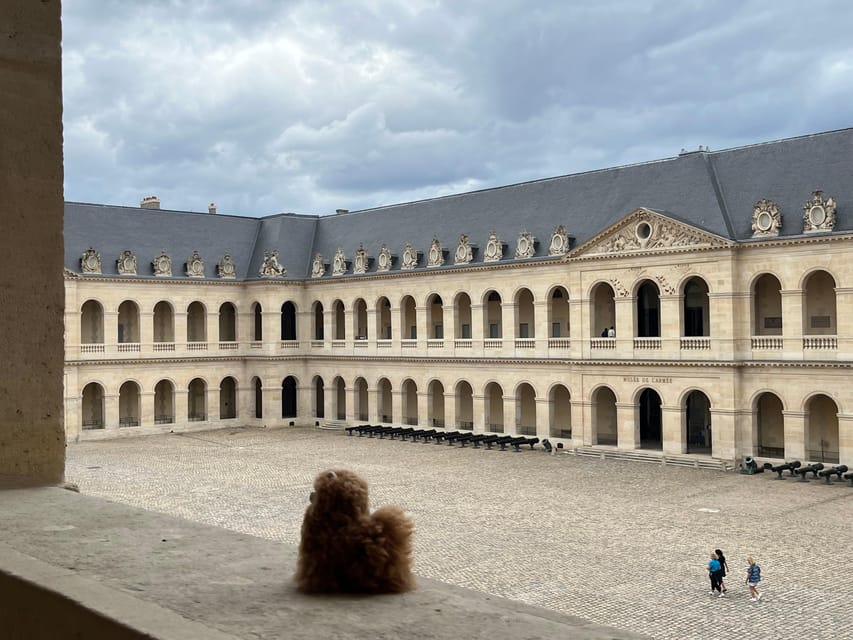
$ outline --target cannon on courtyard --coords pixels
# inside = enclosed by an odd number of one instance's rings
[[[812,473],[814,478],[818,478],[817,477],[818,472],[824,468],[824,463],[814,463],[806,466],[802,466],[795,470],[795,473],[800,476],[799,479],[800,482],[807,482],[808,480],[806,477],[808,473]]]
[[[521,436],[513,439],[508,443],[513,446],[513,447],[516,452],[520,452],[522,450],[520,448],[522,445],[529,444],[532,451],[534,449],[534,445],[539,442],[539,437],[525,437]]]
[[[825,479],[825,484],[832,484],[831,476],[837,475],[840,481],[844,473],[848,471],[847,465],[837,465],[832,467],[821,470],[817,474]]]
[[[795,475],[795,471],[801,466],[801,462],[797,460],[792,461],[784,463],[783,464],[771,467],[770,470],[778,474],[776,480],[783,480],[782,473],[787,470],[790,471],[790,475],[793,476]]]
[[[543,447],[546,453],[552,453],[553,451],[553,447],[550,441],[546,437],[542,442]]]
[[[760,467],[752,456],[746,456],[746,457],[740,467],[739,473],[747,475],[752,475],[758,473],[763,473],[765,469],[764,465]]]
[[[504,450],[506,445],[503,443],[506,443],[513,439],[513,436],[496,436],[494,440],[490,440],[486,439],[483,441],[486,445],[490,451],[493,444],[500,445],[502,450]]]
[[[853,487],[853,471],[849,471],[851,472],[844,473],[843,478],[848,481],[848,486]]]

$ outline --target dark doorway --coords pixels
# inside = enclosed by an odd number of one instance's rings
[[[711,436],[711,425],[710,402],[706,395],[699,391],[693,391],[687,397],[685,401],[686,441],[686,453],[693,453],[710,454],[712,449]]]
[[[652,389],[647,388],[641,393],[639,407],[640,437],[640,447],[644,449],[662,449],[662,423],[661,400],[657,392]]]
[[[296,380],[291,376],[287,376],[282,383],[282,417],[286,418],[297,417],[297,411],[296,394],[297,390]]]

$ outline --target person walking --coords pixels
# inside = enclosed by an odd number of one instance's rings
[[[721,567],[720,583],[721,589],[721,593],[724,594],[727,592],[727,589],[724,582],[724,578],[726,577],[728,570],[726,559],[722,550],[720,549],[715,549],[715,553],[720,563]]]
[[[724,596],[721,590],[721,564],[715,552],[710,553],[710,559],[706,567],[709,573],[711,588],[710,595],[714,595],[715,591],[720,597]]]
[[[762,595],[757,588],[761,578],[761,569],[752,556],[747,558],[748,566],[746,574],[746,583],[749,588],[752,602],[756,602],[761,599]]]

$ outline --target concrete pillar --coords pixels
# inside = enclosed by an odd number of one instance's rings
[[[799,460],[805,462],[807,457],[806,452],[806,445],[808,437],[806,426],[807,413],[803,411],[783,411],[783,422],[785,457],[788,460]]]
[[[686,452],[685,431],[683,427],[683,420],[682,411],[679,406],[661,405],[662,419],[662,442],[664,454],[682,454]]]
[[[617,441],[619,449],[637,449],[640,445],[639,423],[636,419],[637,405],[632,402],[616,402],[617,416]]]

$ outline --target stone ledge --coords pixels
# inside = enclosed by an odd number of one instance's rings
[[[18,637],[37,640],[61,629],[65,637],[180,640],[203,637],[210,640],[273,638],[303,639],[316,638],[355,639],[400,638],[439,639],[480,638],[489,639],[546,638],[630,640],[645,637],[595,625],[582,619],[421,578],[417,590],[407,594],[369,597],[349,596],[307,596],[294,590],[290,578],[295,566],[296,548],[287,545],[102,500],[57,488],[38,488],[0,491],[0,535],[5,543],[0,548],[0,587],[17,597],[0,598],[0,617],[20,621]],[[104,633],[73,635],[77,630],[96,621]]]
[[[524,638],[631,639],[644,637],[599,626],[577,618],[422,578],[415,592],[384,596],[308,596],[295,591],[291,581],[297,548],[52,487],[0,491],[0,535],[5,543],[0,549],[0,582],[16,584],[12,593],[23,593],[16,600],[43,617],[39,624],[51,619],[47,611],[72,608],[77,614],[66,619],[99,619],[103,625],[112,625],[112,633],[75,636],[59,616],[56,621],[66,637],[152,638],[175,640],[204,637],[213,640],[241,638],[416,638],[429,639],[487,638],[493,640]],[[0,617],[19,615],[14,598],[0,604]],[[34,634],[32,627],[18,636],[30,640],[55,636]]]

